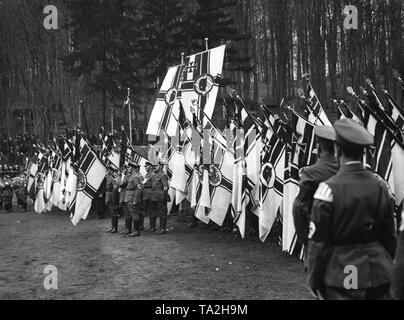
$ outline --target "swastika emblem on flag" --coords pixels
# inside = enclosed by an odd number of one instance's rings
[[[200,76],[195,80],[194,85],[194,89],[199,95],[204,96],[205,96],[213,89],[214,85],[214,80],[212,76],[208,74],[205,74]]]
[[[77,175],[77,191],[83,191],[85,188],[87,184],[87,179],[85,174],[82,169],[79,169]]]
[[[261,180],[261,183],[268,188],[271,189],[273,188],[276,176],[275,170],[272,164],[271,163],[267,163],[263,165],[260,176]]]
[[[59,171],[55,168],[53,168],[52,171],[52,178],[54,182],[60,181],[59,180],[60,176]]]
[[[219,168],[214,165],[211,165],[209,169],[209,182],[211,186],[216,187],[217,187],[221,184],[222,180],[222,174]]]
[[[176,99],[178,94],[178,90],[176,88],[172,87],[167,92],[165,96],[165,101],[168,106],[172,106],[174,103]]]

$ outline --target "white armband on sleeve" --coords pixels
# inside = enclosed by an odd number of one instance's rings
[[[314,196],[314,199],[331,203],[333,202],[333,196],[331,188],[326,184],[325,183],[321,183],[318,188]]]

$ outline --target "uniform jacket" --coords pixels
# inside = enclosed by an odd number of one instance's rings
[[[299,186],[300,186],[299,193],[294,202],[293,207],[293,215],[296,232],[298,240],[305,245],[307,245],[307,239],[309,227],[310,217],[314,195],[320,183],[326,181],[338,172],[338,163],[334,156],[330,157],[320,158],[317,163],[312,166],[304,168],[301,174]]]
[[[144,189],[143,190],[143,199],[144,201],[149,200],[151,199],[152,189],[152,183],[154,175],[154,173],[152,172],[148,172],[145,177],[145,181],[143,185]]]
[[[311,289],[318,290],[325,286],[344,288],[344,282],[347,276],[347,266],[355,266],[358,277],[358,289],[366,289],[387,284],[391,282],[392,263],[396,242],[394,216],[394,200],[387,184],[373,173],[365,169],[361,163],[353,163],[343,166],[335,176],[320,185],[314,197],[310,226],[307,257],[308,275],[308,284]]]
[[[126,194],[126,189],[128,181],[130,175],[126,174],[122,176],[120,180],[120,197],[119,202],[121,203],[125,202]]]
[[[162,171],[161,171],[153,175],[152,182],[151,198],[150,200],[154,202],[167,202],[168,190],[169,186],[168,182],[168,178],[166,174]]]
[[[144,179],[142,175],[140,173],[134,172],[129,176],[126,191],[125,202],[132,203],[138,203],[142,201],[142,197],[143,183],[142,183]]]
[[[391,294],[394,299],[400,300],[404,300],[404,229],[402,228],[395,258],[393,270],[393,274],[391,286]]]
[[[119,189],[121,181],[121,179],[120,178],[116,178],[112,180],[112,191],[111,202],[114,207],[116,207],[119,205],[120,201],[120,194]]]
[[[3,201],[5,204],[9,204],[12,203],[13,193],[12,187],[10,185],[6,185],[3,189]]]

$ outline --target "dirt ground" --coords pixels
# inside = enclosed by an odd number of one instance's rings
[[[169,233],[160,236],[143,233],[141,237],[130,239],[117,235],[104,234],[102,231],[109,226],[109,219],[101,220],[92,219],[81,222],[76,228],[71,224],[67,213],[59,212],[39,215],[33,212],[23,213],[0,214],[0,299],[153,299],[208,299],[212,300],[229,299],[265,300],[270,299],[311,299],[305,287],[305,278],[301,263],[295,258],[282,253],[280,248],[260,243],[256,236],[244,240],[231,234],[210,230],[203,226],[193,229],[189,228],[183,215],[169,217]],[[58,271],[58,290],[44,290],[43,282],[45,278],[44,269],[48,265],[55,265]],[[119,222],[121,227],[125,223],[122,218]]]

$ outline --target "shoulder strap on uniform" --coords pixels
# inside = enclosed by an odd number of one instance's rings
[[[325,183],[321,183],[318,188],[314,196],[314,199],[323,201],[331,203],[333,202],[333,196],[331,188]]]
[[[379,183],[387,189],[389,193],[390,197],[394,199],[395,197],[394,193],[393,193],[391,188],[388,182],[381,177],[381,176],[376,173],[373,174],[376,176],[379,181]]]

